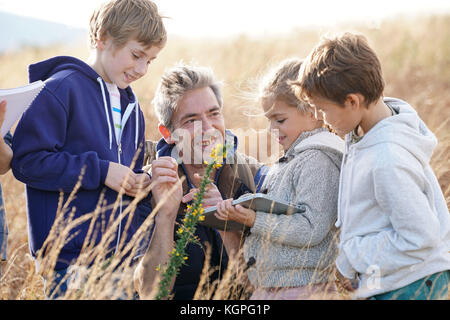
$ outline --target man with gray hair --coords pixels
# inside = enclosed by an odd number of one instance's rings
[[[212,171],[210,178],[215,183],[208,186],[203,203],[204,207],[214,206],[223,199],[237,198],[244,194],[257,192],[264,176],[265,167],[237,151],[237,137],[225,128],[225,123],[222,111],[223,103],[221,84],[217,82],[210,68],[182,64],[178,64],[163,75],[156,92],[153,102],[160,123],[159,130],[163,138],[156,144],[156,159],[151,162],[152,190],[152,207],[160,205],[151,231],[150,242],[139,262],[135,272],[135,286],[141,299],[153,298],[156,293],[153,289],[157,288],[158,266],[163,266],[168,262],[177,237],[175,230],[183,220],[186,207],[193,199],[206,169],[204,161],[217,144],[232,144],[234,148],[227,151],[227,156],[222,167]],[[211,254],[209,263],[211,267],[218,269],[209,280],[214,281],[226,268],[229,256],[237,252],[240,246],[243,234],[234,232],[220,233],[216,230],[199,224],[195,234],[200,244],[189,244],[186,250],[189,257],[188,263],[182,266],[178,276],[172,280],[174,299],[192,299],[198,286],[203,269],[207,248],[209,246]],[[147,216],[138,217],[142,222]],[[181,177],[185,177],[182,183]]]

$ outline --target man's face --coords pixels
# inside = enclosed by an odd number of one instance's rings
[[[172,123],[173,131],[171,135],[176,142],[177,148],[183,152],[183,163],[190,164],[203,165],[204,161],[207,160],[212,148],[219,143],[223,144],[225,137],[225,123],[221,108],[214,93],[210,87],[205,87],[188,91],[178,103],[177,108],[172,117]]]
[[[314,108],[315,114],[316,119],[321,120],[328,124],[336,131],[338,135],[343,136],[348,133],[355,129],[361,121],[361,116],[358,110],[353,109],[350,104],[347,103],[347,101],[343,104],[339,104],[335,102],[319,96],[313,95],[308,98],[308,102],[310,106]]]

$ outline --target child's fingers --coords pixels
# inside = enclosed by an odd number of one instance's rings
[[[223,220],[223,221],[227,220],[227,216],[218,212],[217,210],[215,214],[216,218],[220,219],[218,220]]]
[[[244,214],[248,214],[252,212],[253,210],[246,208],[240,205],[237,205],[234,207],[239,213]]]
[[[228,215],[225,209],[224,208],[224,201],[220,201],[217,205],[217,210],[216,210],[218,215],[220,216],[222,220],[226,220]]]
[[[131,184],[128,182],[124,181],[122,184],[122,188],[124,189],[126,193],[130,192],[133,188],[132,184]]]
[[[224,203],[224,201],[222,201],[217,204],[217,209],[215,214],[217,218],[224,221],[228,219],[228,215],[226,211],[225,211],[223,207]]]
[[[126,190],[130,190],[133,189],[136,183],[136,174],[132,171],[130,170],[125,176],[122,185]]]
[[[217,203],[216,210],[219,215],[223,215],[224,212],[223,207],[223,201],[219,201],[221,202]]]
[[[234,208],[232,204],[233,200],[234,199],[228,199],[224,201],[224,210],[228,212],[229,213],[234,212]]]
[[[145,173],[139,175],[136,180],[138,188],[144,188],[148,187],[151,183],[151,180],[149,176]]]

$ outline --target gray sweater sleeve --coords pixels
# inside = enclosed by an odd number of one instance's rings
[[[278,215],[261,212],[257,212],[254,226],[251,228],[251,232],[259,235],[263,237],[269,237],[270,241],[285,245],[298,247],[313,246],[319,244],[326,236],[335,223],[337,216],[337,209],[339,178],[339,170],[324,152],[317,150],[307,150],[300,159],[295,159],[295,163],[290,186],[280,185],[276,193],[287,192],[286,188],[293,188],[295,196],[291,201],[297,206],[301,206],[305,208],[306,212],[290,215]]]

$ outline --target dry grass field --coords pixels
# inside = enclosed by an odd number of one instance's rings
[[[279,37],[255,38],[240,36],[227,39],[185,39],[172,37],[158,58],[150,67],[147,75],[133,85],[146,118],[146,139],[159,140],[156,119],[150,102],[163,70],[181,60],[211,66],[224,82],[225,105],[224,110],[227,128],[237,130],[251,128],[262,131],[266,126],[265,118],[256,115],[258,110],[254,102],[247,98],[262,74],[271,66],[288,57],[296,56],[303,57],[308,53],[322,35],[327,32],[354,31],[364,33],[380,57],[386,82],[385,95],[401,98],[409,102],[439,139],[439,144],[432,158],[432,166],[438,178],[448,204],[450,203],[450,19],[449,15],[383,21],[376,29],[365,25],[340,26],[332,30],[303,29],[293,30]],[[27,238],[26,202],[24,185],[17,181],[9,171],[1,180],[9,227],[8,252],[8,262],[3,266],[0,293],[0,299],[44,299],[43,282],[34,269],[34,262],[29,253]],[[0,55],[0,88],[20,86],[27,82],[27,65],[57,55],[72,55],[85,60],[88,56],[87,42],[76,47],[58,46],[43,49],[27,48],[17,52]],[[99,297],[91,295],[83,298],[94,299]]]

